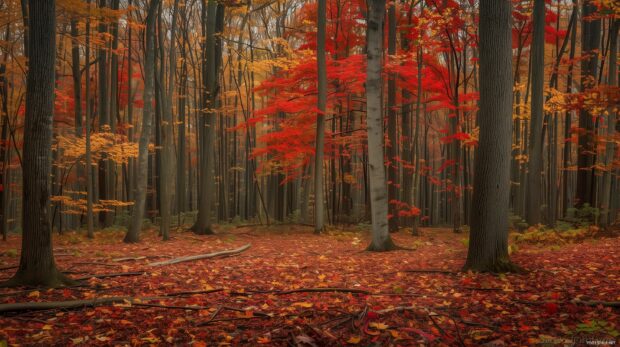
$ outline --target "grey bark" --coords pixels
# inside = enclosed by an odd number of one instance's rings
[[[367,113],[366,117],[368,137],[368,170],[370,194],[370,198],[372,233],[372,241],[366,250],[373,251],[387,251],[395,248],[388,229],[388,215],[387,185],[385,172],[382,107],[382,71],[383,37],[385,10],[385,0],[368,0],[367,34],[367,62],[366,97]]]
[[[544,114],[543,108],[544,104],[544,68],[545,28],[545,0],[534,0],[533,23],[533,35],[531,59],[532,65],[532,80],[531,109],[529,151],[528,169],[527,176],[526,220],[529,225],[535,225],[541,222],[542,166],[542,126]]]
[[[471,228],[467,260],[464,268],[468,270],[497,272],[510,271],[515,269],[508,257],[508,226],[512,121],[512,102],[513,98],[512,75],[511,1],[507,0],[481,0],[479,13],[480,95],[478,116],[480,131],[479,144],[475,160],[474,190],[472,200]]]
[[[129,243],[134,243],[139,241],[139,233],[141,229],[145,211],[146,195],[148,172],[148,146],[151,133],[151,127],[154,116],[153,111],[155,70],[155,30],[157,9],[159,5],[159,0],[151,0],[149,4],[146,20],[146,29],[145,38],[146,42],[145,51],[144,76],[144,101],[142,127],[139,142],[139,149],[136,174],[136,189],[135,200],[132,213],[131,223],[125,236],[124,242]]]

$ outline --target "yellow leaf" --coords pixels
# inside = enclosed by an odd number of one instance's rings
[[[389,330],[390,333],[393,338],[398,339],[400,338],[400,336],[397,330]]]
[[[381,330],[384,330],[388,328],[388,325],[384,324],[385,323],[375,322],[371,322],[369,325],[370,327]]]
[[[347,343],[352,344],[358,344],[361,340],[362,339],[358,336],[354,336],[350,337],[347,341]]]
[[[326,277],[326,275],[322,274],[318,276],[318,277],[320,281],[324,281],[324,280]]]
[[[34,298],[38,298],[40,296],[40,292],[38,291],[33,291],[28,294],[28,297]]]
[[[308,308],[313,307],[313,304],[308,302],[297,302],[293,304],[293,306],[297,306],[305,308]]]
[[[47,325],[47,324],[43,326],[42,329],[43,330],[52,330],[52,326],[51,325]]]

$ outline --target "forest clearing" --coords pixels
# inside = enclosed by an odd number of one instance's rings
[[[172,233],[171,241],[161,242],[154,231],[146,233],[143,243],[118,246],[123,233],[111,231],[101,232],[93,241],[74,233],[61,236],[55,242],[58,264],[74,277],[85,278],[81,285],[58,290],[0,290],[4,302],[94,301],[108,297],[125,297],[115,302],[74,309],[59,308],[40,311],[19,311],[0,318],[3,334],[9,343],[73,345],[129,345],[152,344],[317,346],[358,345],[434,345],[438,346],[477,345],[497,346],[512,345],[584,345],[587,340],[613,343],[618,337],[620,294],[620,238],[588,238],[577,243],[561,239],[512,243],[519,247],[511,256],[516,263],[529,271],[524,274],[491,275],[460,271],[466,254],[465,236],[454,237],[450,229],[423,229],[421,238],[400,233],[394,237],[396,243],[410,250],[374,253],[363,252],[369,236],[358,229],[333,229],[320,236],[313,235],[310,227],[297,226],[249,227],[238,228],[233,226],[216,236],[196,236],[186,233]],[[148,265],[173,258],[237,248],[250,243],[250,248],[236,255],[160,266]],[[8,276],[7,264],[15,264],[18,238],[9,238],[8,250],[0,256],[3,278]],[[128,275],[102,279],[88,276],[123,273]]]

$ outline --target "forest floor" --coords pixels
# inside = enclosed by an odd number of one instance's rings
[[[423,229],[423,237],[413,237],[402,232],[393,235],[397,244],[412,249],[381,253],[363,252],[369,240],[365,231],[333,229],[322,236],[313,235],[310,227],[283,225],[275,227],[230,227],[213,236],[198,236],[188,232],[173,232],[171,242],[160,241],[155,231],[143,233],[141,243],[131,245],[123,244],[121,231],[97,231],[95,240],[88,240],[82,234],[70,233],[54,238],[55,256],[60,268],[74,278],[87,278],[91,275],[129,273],[124,276],[87,279],[79,286],[50,290],[14,288],[0,290],[0,303],[61,301],[119,296],[131,297],[119,302],[93,307],[0,313],[0,345],[93,345],[192,344],[196,346],[229,345],[324,346],[357,345],[364,346],[457,345],[518,346],[617,343],[620,326],[620,308],[612,306],[620,297],[620,238],[585,239],[578,243],[544,244],[520,244],[511,259],[529,271],[523,274],[492,275],[460,272],[466,256],[467,234],[454,234],[446,229]],[[19,260],[20,237],[12,236],[0,245],[0,280],[10,278]],[[250,242],[252,247],[237,255],[159,266],[147,264],[177,257],[237,248]],[[336,291],[316,291],[328,287],[340,289]]]

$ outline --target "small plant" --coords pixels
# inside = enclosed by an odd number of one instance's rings
[[[599,209],[590,205],[591,204],[586,203],[580,208],[571,208],[567,209],[567,215],[563,221],[571,224],[576,227],[586,227],[594,224],[600,213]]]

